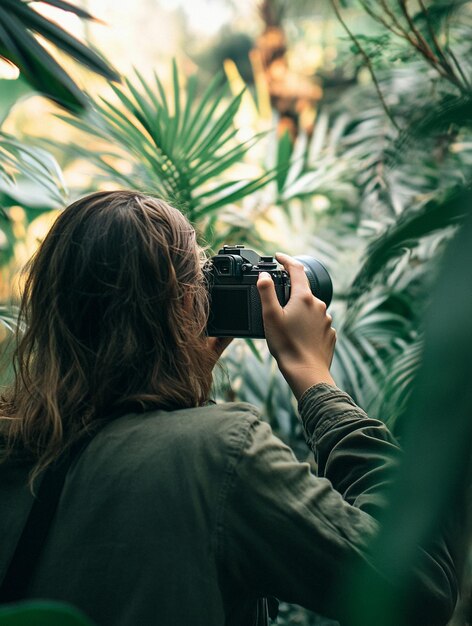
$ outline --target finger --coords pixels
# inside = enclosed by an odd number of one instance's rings
[[[276,258],[284,267],[290,276],[291,291],[291,295],[299,295],[309,293],[311,293],[311,291],[303,264],[292,257],[283,253],[276,253]]]
[[[263,317],[265,318],[278,315],[282,310],[275,291],[275,287],[271,276],[266,272],[261,272],[258,277],[257,286],[261,300],[263,313]]]
[[[218,359],[224,351],[234,339],[233,337],[208,337],[208,344],[209,349],[215,353]]]

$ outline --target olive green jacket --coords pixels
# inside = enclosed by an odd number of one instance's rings
[[[385,504],[385,491],[398,464],[399,448],[384,424],[367,417],[342,390],[323,384],[308,389],[298,406],[306,438],[318,465],[317,477],[272,432],[268,424],[260,420],[256,408],[244,403],[219,404],[170,412],[161,411],[125,415],[104,426],[70,468],[54,522],[28,597],[68,601],[81,609],[100,626],[247,626],[264,623],[259,598],[271,595],[343,621],[351,588],[345,577],[352,568],[377,576],[368,547],[379,526],[375,520]],[[454,607],[456,588],[455,573],[447,550],[441,547],[433,554],[424,553],[413,579],[416,624],[443,625]],[[5,572],[33,500],[25,484],[26,469],[11,462],[0,466],[0,576]]]

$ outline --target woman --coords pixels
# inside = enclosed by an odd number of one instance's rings
[[[15,384],[2,400],[0,412],[5,449],[0,471],[1,545],[0,565],[4,573],[14,553],[33,502],[32,492],[48,468],[70,451],[70,465],[48,533],[23,593],[24,597],[64,600],[82,609],[101,626],[164,625],[177,626],[266,624],[266,597],[275,596],[338,619],[349,618],[349,587],[344,579],[347,569],[380,578],[368,549],[399,454],[397,444],[383,424],[369,418],[334,383],[329,371],[336,337],[324,304],[311,294],[302,265],[284,254],[277,257],[291,276],[291,297],[284,309],[279,305],[270,275],[262,273],[258,282],[268,346],[297,399],[307,441],[317,459],[319,476],[314,476],[271,431],[251,405],[242,403],[212,404],[210,400],[211,372],[226,342],[205,337],[208,303],[195,232],[181,213],[163,202],[132,191],[100,192],[73,203],[60,215],[30,265],[21,308],[27,329],[17,348]],[[445,625],[454,605],[456,582],[450,557],[443,547],[433,555],[423,554],[396,607],[400,623]]]

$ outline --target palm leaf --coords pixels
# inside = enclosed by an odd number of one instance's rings
[[[464,190],[455,190],[446,195],[446,199],[434,199],[424,205],[421,210],[406,213],[399,218],[397,222],[387,229],[383,235],[377,239],[369,246],[366,259],[355,279],[352,286],[354,294],[359,293],[370,283],[375,275],[381,271],[390,260],[398,257],[406,249],[417,245],[421,238],[450,226],[458,224],[464,217],[472,200],[472,191],[468,192],[468,203],[464,201]]]
[[[148,82],[136,71],[136,80],[126,79],[124,87],[112,86],[119,103],[104,99],[95,103],[94,112],[82,120],[69,118],[73,125],[105,139],[119,150],[127,154],[135,172],[142,176],[144,171],[155,192],[176,203],[193,220],[203,220],[223,206],[236,202],[267,184],[274,176],[275,172],[263,173],[252,180],[227,179],[233,167],[240,162],[259,136],[241,144],[237,142],[234,118],[241,101],[241,94],[235,97],[225,96],[227,89],[218,76],[209,84],[200,99],[196,97],[197,85],[196,79],[190,79],[188,92],[182,91],[177,66],[174,61],[172,68],[172,93],[168,96],[159,78],[155,76],[153,82]],[[103,170],[103,163],[96,154],[90,153],[90,158]],[[107,174],[113,176],[113,166],[106,165]],[[116,171],[116,180],[122,180],[120,173]]]

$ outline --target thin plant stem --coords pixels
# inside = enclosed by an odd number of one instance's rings
[[[452,60],[458,71],[465,85],[468,92],[471,92],[472,86],[457,58],[450,46],[448,45],[446,49],[448,54]]]
[[[376,90],[383,108],[387,116],[395,128],[398,132],[400,129],[389,108],[386,102],[382,92],[370,58],[362,46],[357,38],[349,28],[342,16],[337,0],[330,0],[338,20],[348,35],[351,40],[355,45],[365,62],[374,84]]]
[[[451,74],[455,76],[455,72],[448,59],[438,40],[432,24],[432,22],[429,11],[424,2],[424,0],[418,0],[421,8],[425,16],[431,38],[437,54],[446,70]],[[470,87],[462,69],[450,47],[448,50],[449,55],[459,72],[461,78],[464,82],[466,87]]]
[[[424,0],[418,0],[421,9],[425,17],[429,33],[435,49],[437,54],[443,61],[443,62],[449,66],[449,64],[440,45],[438,41],[431,21],[429,12],[423,1]]]

